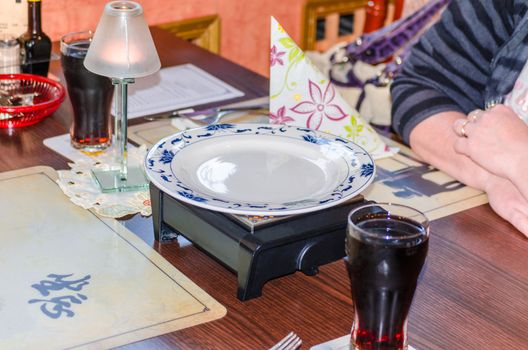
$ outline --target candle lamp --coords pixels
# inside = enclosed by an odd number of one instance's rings
[[[117,151],[119,169],[103,170],[93,170],[92,173],[103,192],[116,192],[136,190],[149,187],[142,165],[133,167],[128,165],[127,156],[127,115],[128,85],[134,83],[135,79],[153,74],[160,69],[160,61],[148,27],[143,15],[143,9],[138,3],[131,1],[113,1],[106,4],[84,61],[84,66],[95,74],[110,77],[116,87],[115,100],[114,147]]]

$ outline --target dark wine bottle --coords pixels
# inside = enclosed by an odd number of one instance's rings
[[[21,48],[21,53],[22,57],[21,64],[22,71],[25,73],[47,76],[49,68],[49,63],[51,55],[51,39],[42,31],[41,10],[41,0],[28,0],[28,30],[18,38]]]

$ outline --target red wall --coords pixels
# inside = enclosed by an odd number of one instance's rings
[[[305,0],[171,0],[137,0],[143,7],[149,25],[159,24],[184,19],[214,14],[218,14],[221,18],[221,55],[263,75],[268,76],[269,62],[269,19],[271,15],[275,16],[285,29],[296,41],[300,41],[302,6]],[[107,0],[43,0],[43,30],[54,40],[58,40],[65,33],[95,28]]]

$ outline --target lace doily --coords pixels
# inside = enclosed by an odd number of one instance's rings
[[[108,152],[93,158],[87,159],[78,159],[73,163],[69,163],[71,169],[58,171],[59,178],[57,182],[60,187],[73,203],[87,209],[92,209],[98,214],[106,217],[117,218],[132,214],[139,213],[144,216],[151,216],[151,204],[149,192],[148,190],[129,192],[107,193],[102,193],[92,176],[91,169],[109,169],[116,168],[117,166],[113,152]],[[142,165],[147,151],[145,145],[138,148],[130,147],[128,151],[128,163],[131,165]]]

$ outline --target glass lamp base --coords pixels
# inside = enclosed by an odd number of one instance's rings
[[[148,189],[149,183],[145,176],[143,169],[139,167],[128,167],[127,179],[122,181],[119,170],[92,170],[95,179],[100,188],[103,193],[124,192]]]

